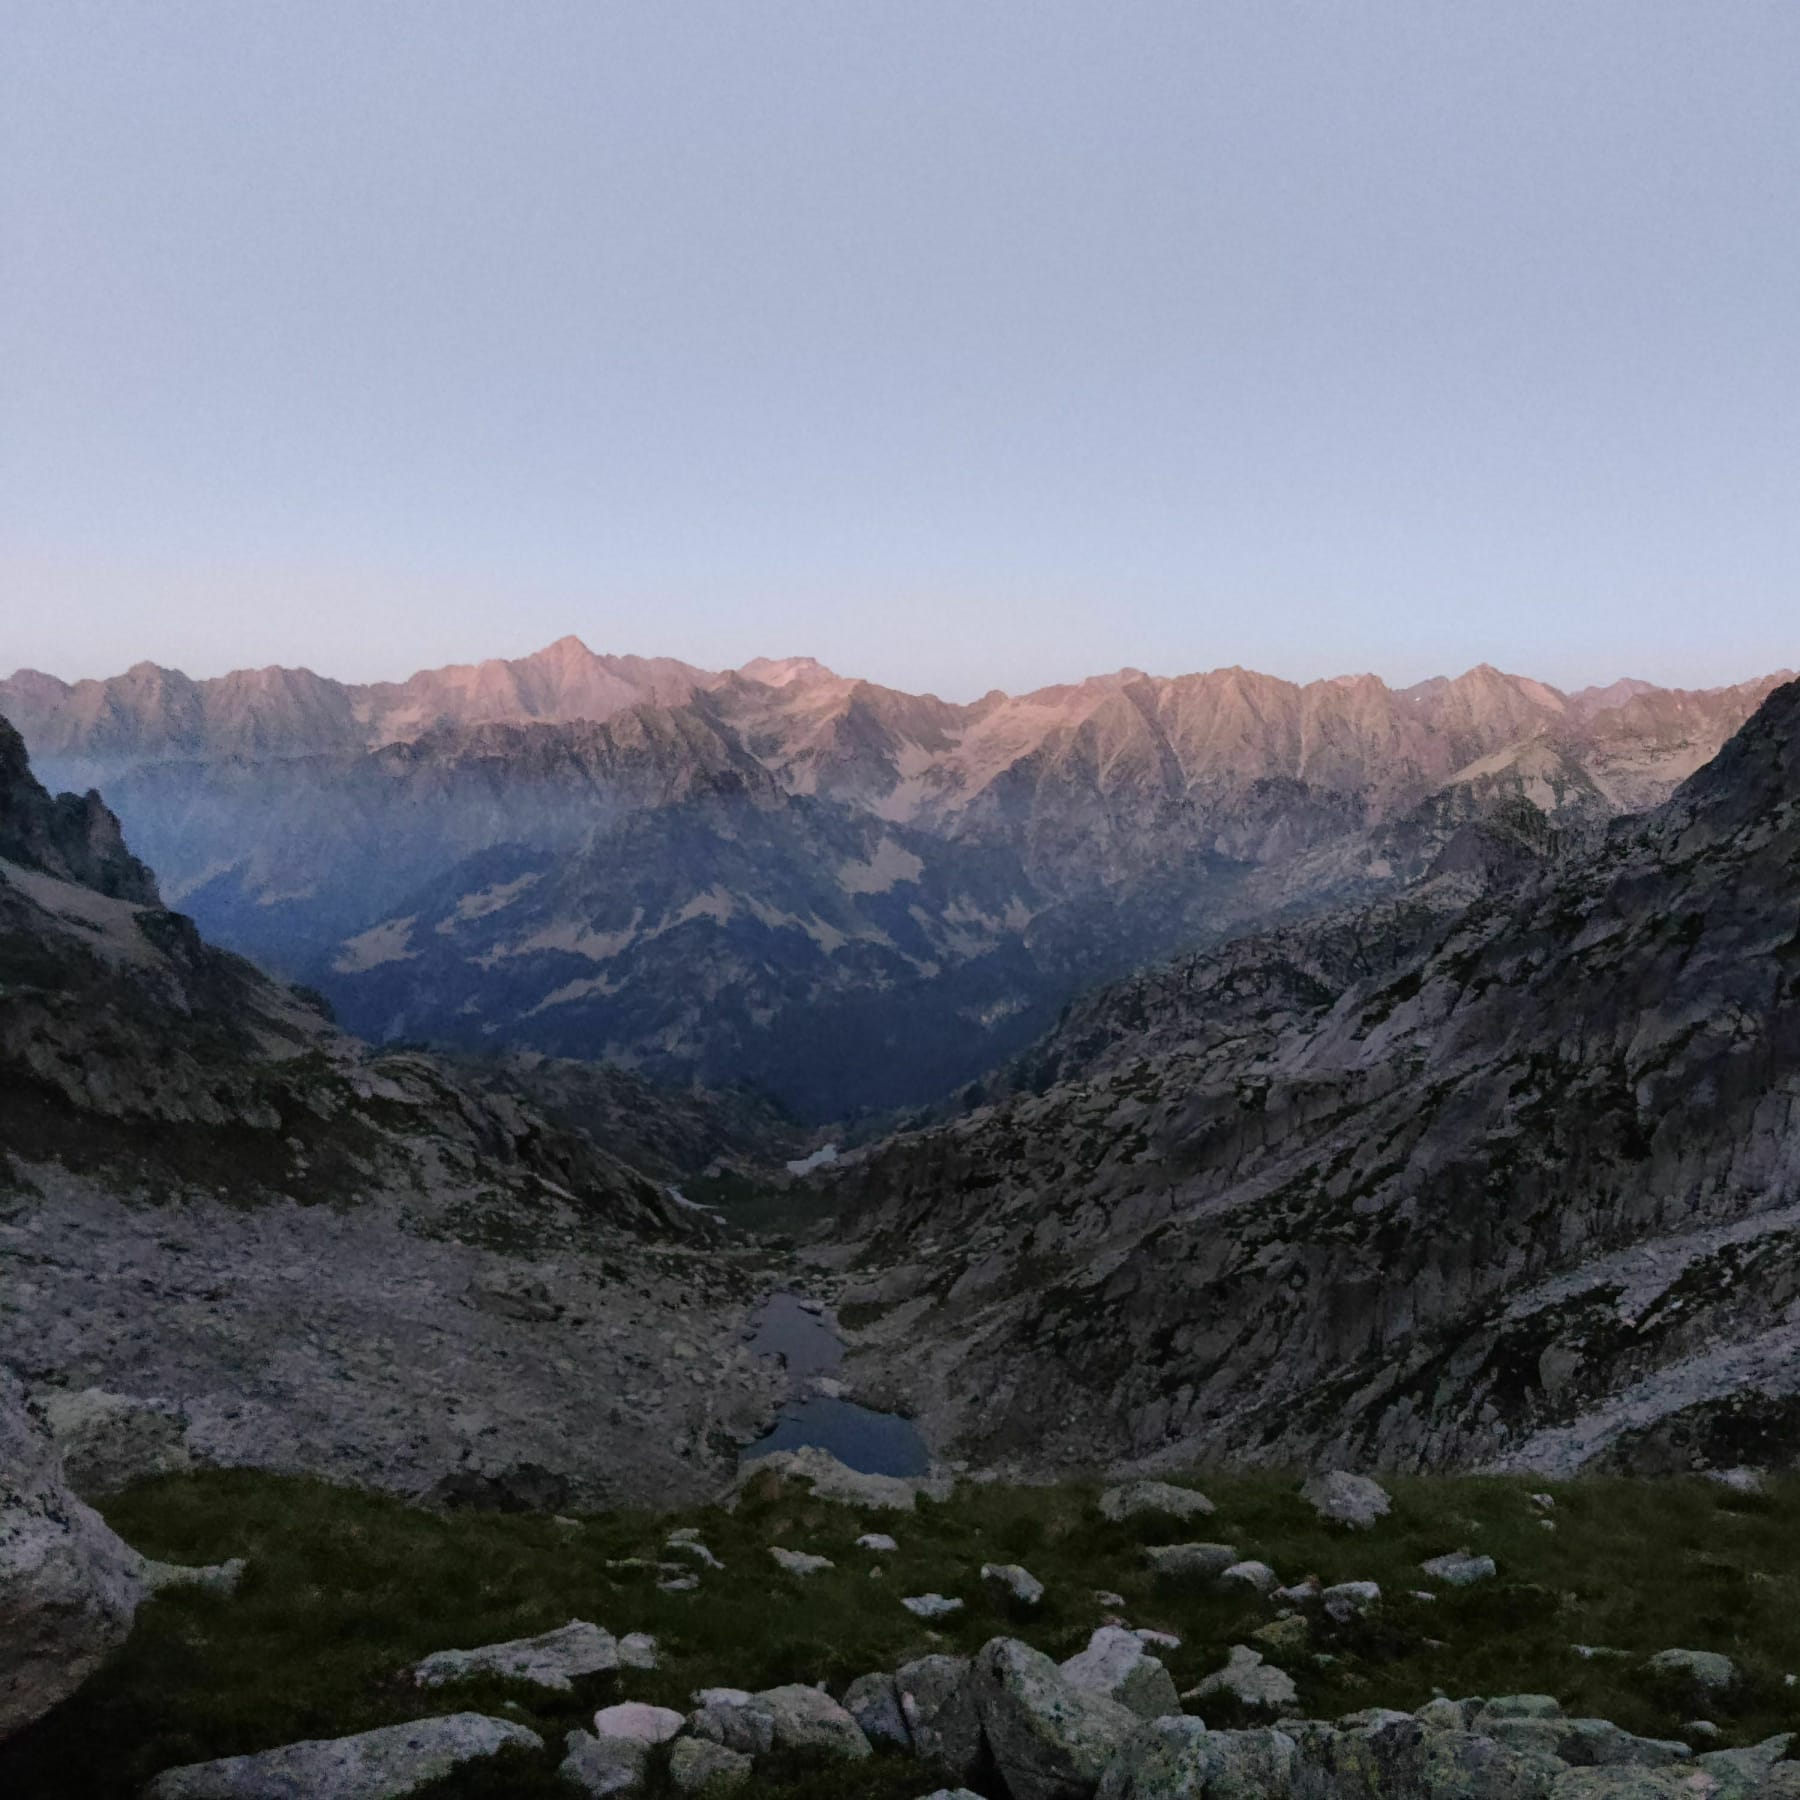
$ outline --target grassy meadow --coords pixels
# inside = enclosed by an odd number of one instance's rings
[[[843,1509],[765,1478],[731,1511],[589,1515],[574,1528],[546,1517],[440,1513],[322,1482],[242,1472],[210,1472],[142,1482],[102,1507],[113,1526],[148,1555],[190,1563],[245,1556],[250,1568],[235,1595],[175,1590],[147,1603],[123,1652],[61,1708],[0,1748],[0,1793],[12,1800],[114,1800],[168,1766],[471,1707],[520,1719],[543,1735],[554,1754],[496,1757],[427,1790],[440,1798],[556,1796],[562,1735],[617,1698],[688,1707],[692,1688],[848,1680],[934,1650],[970,1651],[998,1632],[1017,1635],[1060,1658],[1080,1649],[1106,1613],[1094,1590],[1123,1594],[1125,1621],[1179,1634],[1183,1648],[1163,1653],[1180,1688],[1190,1688],[1274,1615],[1269,1602],[1205,1582],[1159,1583],[1143,1567],[1143,1545],[1192,1538],[1226,1542],[1293,1579],[1375,1579],[1385,1595],[1378,1615],[1271,1658],[1297,1679],[1304,1714],[1328,1718],[1373,1705],[1414,1708],[1433,1696],[1536,1691],[1639,1732],[1676,1736],[1702,1709],[1643,1670],[1646,1655],[1670,1647],[1723,1651],[1740,1665],[1738,1687],[1703,1710],[1735,1744],[1800,1723],[1800,1544],[1800,1481],[1749,1496],[1700,1479],[1540,1482],[1479,1478],[1393,1479],[1394,1513],[1368,1533],[1321,1524],[1285,1476],[1195,1475],[1219,1514],[1186,1527],[1149,1515],[1112,1525],[1096,1512],[1097,1486],[971,1486],[912,1515]],[[425,1653],[535,1634],[576,1618],[659,1638],[660,1669],[591,1677],[568,1696],[495,1680],[421,1692],[402,1673]],[[759,1764],[758,1796],[910,1800],[936,1786],[935,1773],[896,1751],[851,1769]],[[670,1529],[692,1524],[724,1564],[691,1593],[658,1592],[653,1571],[610,1570],[613,1559],[656,1556]],[[1421,1559],[1463,1546],[1495,1556],[1499,1578],[1423,1601]],[[1015,1611],[979,1581],[983,1561],[1021,1562],[1047,1585],[1036,1611]],[[965,1611],[932,1627],[912,1617],[899,1598],[930,1590],[965,1599]],[[831,1556],[835,1570],[804,1579],[784,1574],[766,1553],[775,1544]],[[878,1557],[854,1546],[864,1530],[891,1531],[900,1552]],[[1528,1496],[1553,1494],[1552,1531]],[[1577,1643],[1627,1653],[1584,1660]],[[1240,1722],[1208,1706],[1213,1725]]]

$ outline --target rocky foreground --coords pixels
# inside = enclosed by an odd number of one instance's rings
[[[245,1472],[163,1476],[104,1503],[110,1524],[141,1548],[214,1568],[175,1587],[143,1578],[149,1564],[60,1486],[49,1454],[33,1490],[0,1505],[0,1676],[15,1734],[0,1747],[0,1790],[24,1800],[256,1800],[722,1794],[915,1800],[936,1790],[995,1800],[1386,1800],[1771,1800],[1799,1793],[1800,1547],[1791,1528],[1794,1488],[1742,1470],[1727,1481],[1571,1483],[1262,1477],[1029,1489],[975,1479],[913,1483],[856,1477],[811,1453],[742,1479],[727,1504],[674,1514],[484,1515],[422,1510],[391,1499]],[[54,1592],[30,1571],[59,1568]]]

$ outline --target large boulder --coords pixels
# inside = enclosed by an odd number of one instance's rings
[[[912,1737],[903,1714],[895,1676],[886,1672],[876,1672],[854,1680],[843,1694],[842,1706],[872,1743],[887,1742],[911,1749]]]
[[[922,1761],[939,1766],[956,1778],[964,1781],[977,1775],[987,1763],[987,1751],[973,1683],[970,1658],[939,1654],[924,1657],[902,1666],[893,1677],[902,1715],[910,1734],[915,1753]]]
[[[771,1715],[774,1749],[808,1752],[846,1760],[862,1760],[873,1754],[868,1738],[851,1714],[821,1690],[801,1684],[790,1684],[762,1691],[753,1697]]]
[[[264,1752],[175,1768],[158,1775],[145,1790],[145,1800],[329,1800],[399,1800],[447,1776],[463,1764],[512,1748],[543,1750],[543,1739],[522,1726],[471,1711],[378,1729],[338,1739],[303,1741]]]
[[[1076,1687],[1049,1657],[1014,1639],[997,1638],[986,1644],[973,1661],[972,1676],[976,1705],[995,1764],[1012,1800],[1089,1800],[1113,1757],[1141,1720],[1127,1707]]]
[[[1322,1519],[1354,1529],[1370,1529],[1391,1510],[1392,1500],[1386,1490],[1372,1478],[1339,1470],[1312,1476],[1301,1487],[1301,1496]]]
[[[0,1739],[31,1721],[75,1690],[126,1637],[145,1587],[145,1562],[68,1488],[51,1434],[12,1374],[0,1369]]]
[[[1198,1491],[1155,1480],[1139,1479],[1106,1490],[1099,1498],[1099,1511],[1105,1519],[1117,1522],[1147,1511],[1183,1521],[1212,1514],[1217,1510],[1208,1497]]]
[[[1074,1686],[1124,1706],[1145,1719],[1180,1712],[1178,1691],[1164,1664],[1148,1650],[1142,1638],[1123,1627],[1103,1626],[1094,1631],[1085,1650],[1061,1663],[1062,1673]]]

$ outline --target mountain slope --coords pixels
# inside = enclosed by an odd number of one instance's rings
[[[188,919],[164,909],[97,796],[51,798],[31,777],[17,736],[0,720],[0,1289],[0,1356],[40,1387],[108,1387],[148,1414],[178,1420],[183,1452],[208,1461],[309,1469],[411,1491],[494,1499],[520,1492],[648,1497],[708,1491],[770,1406],[768,1383],[737,1343],[747,1289],[664,1186],[571,1127],[554,1123],[491,1070],[478,1077],[421,1054],[378,1056],[333,1027],[314,1001],[204,943]],[[637,1135],[679,1144],[689,1126]]]
[[[1660,811],[1614,829],[1603,848],[1434,916],[1429,893],[1402,906],[1243,944],[1103,995],[1045,1048],[1047,1088],[867,1152],[830,1178],[850,1215],[863,1303],[879,1312],[863,1352],[866,1376],[914,1399],[942,1435],[974,1452],[1032,1460],[1223,1458],[1255,1462],[1344,1457],[1406,1466],[1739,1460],[1747,1434],[1800,1457],[1800,691],[1790,684]]]

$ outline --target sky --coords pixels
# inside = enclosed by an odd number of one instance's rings
[[[309,0],[301,6],[0,0],[0,666],[107,675],[145,657],[200,675],[281,661],[353,680],[534,649],[569,631],[601,650],[675,655],[711,667],[798,653],[898,686],[960,698],[1131,665],[1166,674],[1238,663],[1299,679],[1367,669],[1401,682],[1489,661],[1568,686],[1623,675],[1701,686],[1800,662],[1800,11],[1791,1],[1018,0]]]

